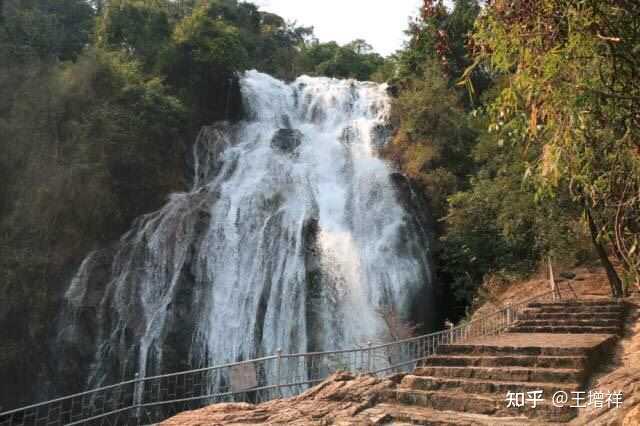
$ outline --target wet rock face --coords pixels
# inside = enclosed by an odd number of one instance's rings
[[[66,294],[58,325],[58,332],[51,344],[51,382],[49,394],[55,396],[74,393],[86,389],[130,379],[138,370],[137,355],[150,324],[143,302],[144,294],[133,284],[150,270],[147,261],[153,256],[153,247],[138,243],[136,236],[141,236],[140,241],[157,241],[159,250],[166,250],[166,244],[176,248],[181,264],[173,263],[167,268],[176,267],[172,298],[166,306],[159,307],[165,326],[148,352],[148,376],[168,371],[192,370],[190,347],[195,336],[198,317],[193,315],[193,310],[201,309],[203,284],[197,280],[194,268],[198,251],[209,225],[211,207],[217,199],[215,193],[199,191],[182,196],[185,205],[177,204],[184,220],[182,227],[157,227],[157,232],[151,231],[177,211],[161,210],[137,220],[133,226],[134,232],[126,234],[120,242],[104,250],[90,254],[84,261]],[[125,283],[120,290],[112,286],[118,279]],[[128,307],[118,303],[120,298],[126,298]],[[103,351],[109,353],[109,357],[102,358]],[[112,341],[107,338],[115,334],[117,338]]]
[[[433,220],[428,213],[428,208],[414,189],[412,183],[408,177],[398,172],[392,172],[389,177],[392,184],[395,189],[398,201],[409,214],[407,219],[412,226],[404,227],[402,232],[408,237],[400,239],[405,243],[397,246],[395,250],[408,254],[424,251],[424,247],[432,247],[434,243],[430,231],[433,226]],[[437,286],[433,285],[433,278],[429,272],[428,280],[415,297],[411,309],[411,320],[419,324],[437,324],[440,313],[434,302],[437,298],[436,291]],[[407,244],[409,234],[416,235],[421,244],[417,245]],[[430,262],[431,251],[428,254]]]
[[[98,336],[102,327],[99,316],[100,304],[105,295],[110,275],[111,265],[117,249],[112,246],[88,256],[78,273],[86,276],[87,281],[92,285],[85,287],[73,286],[67,293],[61,316],[59,320],[60,326],[56,341],[61,345],[54,345],[51,351],[51,395],[60,395],[79,391],[85,388],[86,378],[93,358]],[[63,352],[58,350],[59,346],[64,348]]]
[[[382,149],[387,142],[392,138],[393,132],[393,127],[389,124],[378,124],[372,128],[374,136],[373,140],[377,142],[375,147],[378,149]]]
[[[291,153],[301,145],[303,135],[299,130],[293,129],[279,129],[275,134],[271,142],[272,147],[287,153]]]
[[[222,153],[236,142],[234,137],[235,127],[227,122],[221,122],[213,125],[202,127],[192,149],[193,155],[187,157],[187,163],[188,171],[193,176],[189,180],[189,184],[198,186],[211,180],[220,170],[223,164]]]

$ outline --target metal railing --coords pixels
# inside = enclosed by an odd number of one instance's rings
[[[0,413],[0,426],[101,425],[135,425],[156,423],[177,413],[215,403],[244,401],[255,403],[296,395],[324,380],[332,373],[342,371],[383,376],[413,370],[421,360],[436,353],[441,345],[464,342],[469,339],[503,332],[513,324],[529,303],[553,301],[561,297],[559,288],[510,305],[490,314],[445,330],[413,338],[377,345],[369,344],[363,347],[337,351],[294,354],[283,354],[279,351],[276,355],[246,361],[151,377],[144,377]]]

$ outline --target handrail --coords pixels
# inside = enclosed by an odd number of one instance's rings
[[[154,376],[138,378],[34,404],[0,413],[0,426],[14,426],[48,424],[103,424],[106,418],[130,413],[125,423],[142,422],[140,410],[153,410],[144,412],[152,422],[165,418],[177,411],[193,408],[196,401],[201,401],[199,405],[237,398],[258,402],[297,394],[312,384],[320,382],[334,372],[341,370],[372,374],[390,374],[402,371],[410,371],[424,358],[436,353],[440,345],[460,342],[470,338],[502,332],[516,321],[519,313],[532,301],[555,300],[558,296],[559,288],[510,304],[496,311],[448,329],[392,342],[344,350],[289,354],[278,354],[255,359]],[[234,386],[232,378],[233,369],[246,367],[256,381],[251,387]],[[186,404],[179,407],[175,404]]]

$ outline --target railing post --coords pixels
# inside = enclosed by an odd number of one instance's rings
[[[557,285],[555,281],[555,280],[551,258],[552,257],[548,257],[549,271],[549,276],[550,284],[552,292],[552,299],[554,302],[559,299],[559,293]]]
[[[367,355],[367,373],[371,373],[372,371],[372,342],[370,341],[368,341],[367,346],[368,346]]]
[[[133,404],[136,408],[135,411],[135,415],[138,422],[140,421],[141,413],[141,408],[140,406],[143,402],[143,393],[141,387],[140,373],[136,372],[134,377],[135,379],[133,393]]]
[[[512,324],[513,318],[512,305],[509,303],[506,308],[507,319],[507,323],[506,325],[508,326]]]
[[[281,387],[282,383],[281,378],[281,373],[282,353],[282,349],[278,347],[277,352],[276,375],[277,385],[278,392],[281,394]]]

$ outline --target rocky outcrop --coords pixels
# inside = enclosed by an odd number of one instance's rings
[[[376,404],[383,391],[395,387],[397,380],[393,378],[383,379],[367,376],[356,377],[348,373],[341,372],[335,374],[321,384],[294,398],[277,400],[257,405],[242,403],[217,404],[198,410],[183,413],[160,424],[164,426],[228,425],[256,425],[261,424],[274,425],[278,424],[297,425],[324,424],[349,424],[362,413]]]
[[[215,177],[223,164],[222,153],[230,146],[236,144],[235,135],[235,127],[228,122],[221,122],[207,126],[203,126],[200,131],[193,147],[193,155],[187,157],[187,162],[188,172],[192,177],[189,183],[197,186],[209,182],[211,178]]]
[[[640,404],[628,413],[623,422],[623,426],[632,426],[640,424]]]
[[[301,145],[303,135],[299,130],[293,129],[279,129],[275,134],[272,139],[271,144],[274,148],[278,149],[283,152],[291,153]]]
[[[396,196],[399,202],[409,214],[407,219],[411,221],[412,226],[402,231],[406,233],[412,232],[420,241],[422,247],[427,247],[428,251],[409,244],[397,249],[414,253],[421,251],[426,258],[425,266],[428,270],[430,285],[426,285],[421,288],[420,292],[415,298],[411,308],[411,319],[415,324],[430,325],[438,324],[440,317],[445,314],[440,311],[437,301],[442,299],[438,283],[434,282],[435,276],[431,270],[433,248],[435,244],[432,231],[435,227],[429,212],[430,211],[423,198],[419,196],[409,178],[401,172],[390,173],[390,180],[396,191]],[[404,241],[410,242],[410,238],[405,238]],[[424,331],[433,331],[433,329],[427,329]]]

